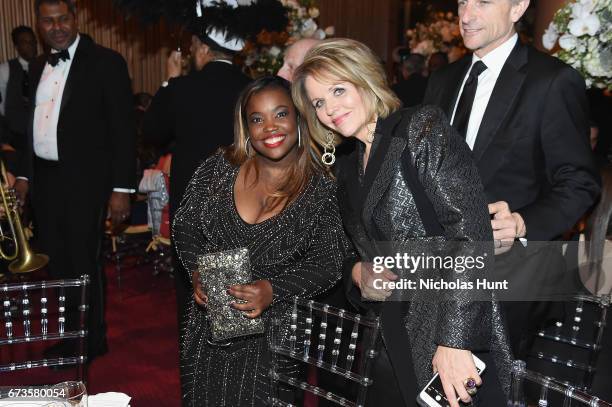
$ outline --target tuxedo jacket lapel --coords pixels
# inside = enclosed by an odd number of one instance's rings
[[[505,137],[513,137],[509,132],[499,133],[501,125],[510,111],[520,91],[526,76],[522,68],[527,62],[527,48],[518,41],[516,45],[503,67],[499,77],[496,83],[489,101],[477,135],[473,150],[475,160],[478,164],[485,152],[494,138]],[[501,158],[495,154],[491,156],[487,153],[486,161],[493,163],[501,162]]]
[[[80,79],[86,72],[87,66],[87,59],[93,44],[87,37],[81,35],[70,69],[64,89],[61,102],[60,111],[60,118],[65,107],[71,99],[72,94]]]

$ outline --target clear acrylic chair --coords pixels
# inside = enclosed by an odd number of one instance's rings
[[[512,380],[509,399],[506,407],[526,407],[534,404],[527,403],[525,395],[525,387],[529,384],[534,384],[540,388],[537,403],[537,407],[560,406],[567,407],[578,406],[601,407],[612,407],[612,403],[601,400],[595,396],[591,395],[584,391],[576,388],[552,378],[527,370],[525,361],[515,360],[512,369]],[[552,403],[551,400],[557,400]]]
[[[595,296],[589,295],[578,295],[573,298],[572,312],[568,321],[557,321],[554,327],[537,332],[537,336],[545,340],[583,350],[586,354],[585,360],[575,360],[562,356],[565,352],[559,354],[544,350],[536,352],[530,356],[550,363],[557,366],[562,366],[579,371],[579,380],[571,385],[587,392],[591,387],[596,370],[597,360],[604,344],[602,340],[607,317],[607,312],[611,302],[612,296],[608,295]],[[586,318],[587,312],[593,318],[592,325],[584,322],[592,318]]]
[[[137,267],[146,262],[145,251],[151,239],[151,231],[148,225],[121,225],[121,227],[113,228],[109,222],[107,222],[105,234],[109,241],[105,253],[105,257],[110,263],[114,265],[118,287],[121,288],[121,284],[122,270],[132,267]]]
[[[3,303],[4,330],[0,330],[0,347],[46,342],[67,339],[73,339],[77,341],[77,353],[50,359],[24,360],[17,359],[16,355],[21,352],[10,352],[9,360],[0,360],[0,377],[5,373],[31,368],[67,365],[75,365],[77,369],[77,381],[84,381],[86,367],[88,300],[88,290],[89,278],[86,274],[77,279],[71,279],[48,281],[16,283],[0,285],[0,293]],[[70,310],[66,305],[73,302],[78,304],[78,310]],[[68,327],[76,327],[70,331]],[[70,318],[77,319],[74,323]]]
[[[380,325],[378,318],[370,318],[309,300],[294,298],[290,319],[283,324],[278,318],[273,321],[271,341],[272,367],[270,372],[271,388],[269,404],[273,406],[293,406],[278,397],[280,383],[295,389],[307,392],[341,406],[362,407],[365,402],[366,392],[373,382],[369,375],[372,362],[376,356],[376,348]],[[317,367],[317,371],[324,370],[340,377],[347,383],[347,389],[352,384],[356,387],[354,402],[347,397],[308,383],[300,378],[283,372],[279,367],[281,357],[300,362],[304,365]]]

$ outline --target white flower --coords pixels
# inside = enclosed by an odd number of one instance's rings
[[[572,13],[572,17],[579,19],[586,17],[591,14],[595,6],[594,1],[592,0],[581,0],[575,3],[571,7]]]
[[[608,46],[599,51],[599,56],[600,62],[602,65],[603,69],[610,73],[606,76],[612,77],[612,46]]]
[[[314,20],[309,18],[303,22],[301,33],[304,37],[309,38],[313,36],[318,27]]]
[[[610,23],[606,23],[608,24],[607,28],[605,28],[606,25],[604,24],[604,28],[600,34],[599,39],[600,42],[605,43],[612,43],[612,20]],[[610,13],[612,18],[612,10]]]
[[[281,53],[281,49],[277,46],[272,46],[268,51],[268,52],[271,56],[275,58]]]
[[[546,30],[542,38],[543,44],[543,45],[547,50],[551,50],[554,46],[557,40],[559,35],[556,26],[553,21],[551,23]]]
[[[591,76],[607,78],[612,78],[612,52],[609,47],[602,47],[599,43],[596,38],[591,38],[588,43],[588,53],[584,59],[583,64],[586,70]]]
[[[325,29],[325,33],[327,37],[330,37],[335,35],[335,27],[333,26],[329,26]]]
[[[601,64],[598,52],[585,59],[584,66],[588,73],[593,76],[602,77],[606,76],[606,72]]]
[[[559,46],[565,50],[569,51],[575,48],[576,48],[578,41],[576,37],[570,34],[563,34],[559,39]]]
[[[318,8],[316,7],[312,7],[308,9],[308,13],[310,17],[314,19],[318,17],[319,17],[320,13]]]
[[[575,36],[580,36],[586,34],[593,36],[597,33],[600,28],[601,24],[597,15],[593,14],[588,14],[588,15],[578,18],[571,20],[568,26],[570,33]]]

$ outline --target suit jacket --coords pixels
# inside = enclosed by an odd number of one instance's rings
[[[88,203],[104,204],[113,188],[136,188],[135,129],[132,113],[132,94],[130,80],[126,63],[122,56],[116,52],[98,45],[88,36],[81,34],[63,93],[57,128],[57,146],[62,180],[58,188],[66,187],[61,192]],[[26,146],[17,175],[27,176],[36,194],[36,175],[33,169],[34,152],[33,147],[33,123],[37,89],[46,61],[45,56],[39,56],[31,66],[30,75],[31,79],[32,101]]]
[[[19,60],[16,58],[9,61],[9,80],[7,84],[5,99],[5,116],[9,128],[13,135],[8,142],[14,146],[22,146],[27,127],[27,122],[29,114],[29,104],[27,98],[30,95],[24,93],[23,84],[24,86],[24,79],[28,78],[28,74],[23,68]]]
[[[420,74],[416,73],[409,76],[407,80],[401,80],[391,88],[402,102],[402,107],[412,107],[421,104],[423,100],[427,86],[428,78]]]
[[[179,205],[187,185],[199,164],[221,146],[233,144],[233,115],[236,102],[241,91],[250,80],[237,67],[220,61],[214,61],[207,64],[202,70],[183,77],[172,79],[167,87],[161,87],[155,96],[144,118],[143,128],[144,136],[151,143],[164,145],[174,140],[173,156],[170,179],[170,211],[171,217]]]
[[[366,171],[363,177],[361,195],[362,203],[350,198],[350,191],[359,180],[360,148],[339,160],[337,172],[338,197],[345,228],[359,254],[360,260],[369,261],[380,252],[379,242],[395,242],[406,248],[411,247],[415,254],[426,253],[434,247],[444,247],[448,241],[465,243],[454,256],[471,254],[464,251],[492,248],[492,233],[484,195],[475,166],[471,161],[468,147],[450,127],[446,118],[439,108],[428,106],[418,110],[408,109],[398,111],[377,123],[375,139]],[[402,321],[393,302],[382,303],[382,333],[391,361],[401,361],[409,351],[405,344],[409,341],[414,371],[421,387],[433,376],[431,362],[437,345],[495,353],[501,381],[506,388],[509,384],[510,352],[506,341],[497,303],[493,301],[472,301],[470,292],[458,290],[453,292],[450,298],[437,297],[435,290],[417,290],[411,300],[408,313]],[[360,294],[347,274],[345,280],[349,300],[357,307],[372,308],[362,301]],[[459,279],[472,280],[474,273],[447,275],[442,271],[442,277],[449,281]],[[392,362],[398,381],[402,383],[402,364]],[[398,327],[403,325],[406,330],[400,338]]]
[[[511,210],[520,213],[527,226],[527,238],[535,242],[554,239],[573,226],[594,202],[599,193],[600,182],[589,145],[588,107],[584,81],[575,70],[557,59],[523,44],[519,41],[508,58],[496,83],[479,129],[473,151],[473,155],[489,202],[507,201]],[[424,103],[438,105],[451,117],[463,79],[471,65],[471,55],[436,71],[429,81]]]

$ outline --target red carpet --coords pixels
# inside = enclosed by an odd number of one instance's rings
[[[153,277],[151,267],[144,266],[121,271],[121,289],[119,289],[114,267],[107,267],[108,289],[107,297],[108,353],[94,360],[89,368],[88,379],[88,393],[93,394],[111,391],[123,392],[132,397],[131,407],[155,406],[164,407],[180,406],[180,396],[176,310],[173,280],[165,273]],[[53,383],[74,379],[74,370],[54,372],[45,367],[7,374],[0,374],[0,385]],[[2,363],[5,363],[5,353],[0,351]]]

